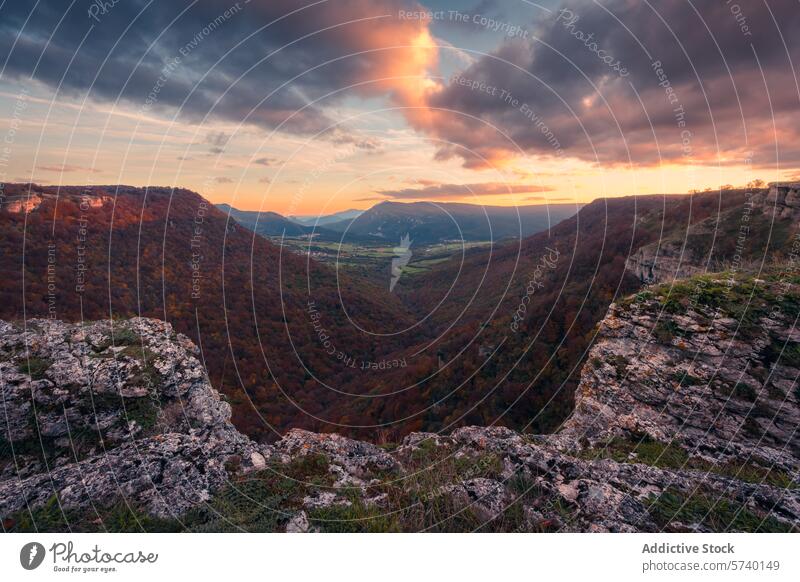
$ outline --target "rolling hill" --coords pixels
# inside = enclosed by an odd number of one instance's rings
[[[351,209],[346,210],[326,215],[315,215],[289,216],[288,218],[293,221],[308,226],[324,226],[333,223],[345,220],[352,220],[364,212],[363,210]]]
[[[401,203],[388,201],[379,203],[355,218],[326,224],[327,229],[358,235],[367,235],[395,242],[407,234],[415,245],[432,244],[450,241],[494,241],[503,239],[525,237],[550,228],[578,211],[579,206],[572,204],[509,207],[473,205],[469,204],[425,202]]]
[[[637,264],[640,249],[664,264],[681,265],[666,281],[692,273],[730,269],[754,269],[777,260],[785,261],[796,251],[800,211],[775,200],[765,191],[730,190],[690,195],[656,195],[595,200],[556,227],[520,241],[468,253],[462,259],[439,263],[425,277],[413,278],[399,290],[404,303],[433,328],[443,366],[420,390],[417,398],[433,404],[425,417],[425,429],[439,431],[466,424],[485,425],[499,422],[515,429],[552,432],[571,412],[580,369],[595,338],[596,326],[616,299],[640,289],[643,284]],[[677,240],[698,251],[682,252]]]
[[[312,232],[312,228],[297,223],[277,213],[269,211],[246,211],[237,209],[227,204],[223,203],[215,205],[218,209],[249,229],[263,236],[279,237],[283,236],[296,237],[307,235]]]
[[[345,234],[322,226],[312,221],[305,223],[301,223],[272,211],[253,211],[239,210],[225,203],[216,205],[218,209],[246,228],[262,236],[278,239],[283,237],[292,238],[313,238],[314,241],[339,243],[340,242],[369,244],[382,242],[378,237],[363,236],[353,233]],[[337,214],[335,220],[339,219]]]
[[[641,261],[675,257],[675,240],[701,241],[707,252],[689,256],[700,269],[709,260],[716,271],[738,259],[757,263],[788,255],[797,232],[797,215],[774,209],[764,191],[752,196],[745,191],[669,196],[645,196],[596,200],[554,227],[524,239],[467,251],[432,265],[424,276],[405,278],[394,292],[286,251],[241,226],[194,192],[164,188],[98,187],[49,188],[26,185],[7,185],[0,226],[5,241],[0,256],[0,273],[5,283],[0,294],[0,318],[19,321],[35,316],[74,321],[141,315],[166,320],[199,345],[213,385],[231,400],[235,426],[252,437],[271,441],[290,427],[335,432],[375,441],[396,440],[414,430],[447,431],[466,425],[504,425],[522,431],[552,432],[572,413],[579,372],[610,303],[641,288]],[[731,237],[744,215],[760,229],[733,245]]]
[[[331,428],[342,419],[342,411],[360,404],[359,394],[374,381],[374,375],[348,363],[389,359],[402,345],[394,335],[377,342],[373,333],[392,333],[411,324],[398,298],[363,281],[355,281],[290,252],[240,226],[198,194],[187,190],[154,187],[144,189],[122,186],[65,187],[7,184],[0,220],[3,243],[0,253],[0,276],[5,281],[1,293],[0,317],[19,322],[36,316],[75,321],[141,316],[163,319],[200,345],[213,385],[227,396],[234,408],[233,422],[251,436],[270,440],[292,426]]]

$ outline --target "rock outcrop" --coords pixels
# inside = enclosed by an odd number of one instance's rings
[[[714,275],[698,277],[674,286],[654,287],[611,307],[585,365],[572,418],[554,435],[524,435],[502,427],[464,427],[446,435],[413,432],[397,446],[380,446],[335,435],[293,430],[272,446],[257,445],[232,428],[229,408],[210,386],[192,344],[163,323],[142,318],[116,324],[97,323],[81,327],[43,320],[29,321],[27,329],[0,322],[0,369],[5,411],[1,427],[7,440],[0,484],[0,515],[13,530],[24,509],[34,515],[55,498],[61,507],[96,514],[100,530],[109,522],[103,509],[121,498],[146,515],[181,519],[151,526],[206,531],[244,530],[302,532],[335,531],[796,531],[800,518],[799,459],[800,335],[795,326],[800,308],[796,273],[774,272],[761,278]]]
[[[742,270],[752,265],[756,266],[774,255],[780,255],[783,247],[793,232],[796,236],[800,222],[800,183],[776,182],[770,184],[768,189],[753,190],[745,193],[741,204],[693,224],[665,231],[656,242],[639,247],[626,259],[626,269],[644,284],[661,283],[684,279],[703,273],[720,271],[730,268]]]
[[[800,390],[797,383],[800,372],[800,331],[796,327],[797,312],[796,295],[786,296],[781,286],[789,283],[776,274],[762,279],[749,277],[729,279],[721,275],[705,275],[687,281],[676,287],[665,286],[649,289],[623,304],[612,305],[601,326],[601,339],[593,346],[576,395],[576,409],[560,433],[562,440],[604,442],[621,435],[634,434],[671,443],[713,461],[725,460],[733,462],[757,458],[768,466],[789,472],[797,472],[800,453]]]
[[[234,472],[263,468],[266,463],[259,447],[237,431],[230,422],[231,408],[211,386],[197,356],[197,348],[184,336],[174,333],[170,325],[156,320],[137,318],[124,322],[73,325],[51,320],[31,320],[23,327],[0,321],[0,388],[2,395],[0,426],[0,516],[41,505],[56,495],[61,506],[67,509],[100,506],[122,498],[154,516],[176,516],[209,497],[211,492],[225,485]]]
[[[344,520],[357,531],[369,531],[370,520],[384,524],[389,517],[397,518],[390,530],[491,531],[550,531],[595,532],[757,530],[790,531],[800,517],[800,497],[796,490],[753,480],[749,482],[716,470],[711,464],[699,469],[694,465],[658,467],[633,457],[617,460],[596,454],[598,449],[564,451],[559,440],[542,437],[531,438],[502,427],[464,427],[447,436],[422,433],[410,434],[397,449],[389,453],[363,450],[363,444],[339,436],[335,453],[319,436],[299,430],[289,435],[301,455],[330,455],[327,471],[336,477],[321,495],[304,495],[286,526],[291,531],[324,531]],[[396,470],[388,474],[370,463],[378,457],[384,468],[394,465]],[[726,508],[722,518],[715,505]]]
[[[782,218],[789,217],[797,218],[800,213],[800,182],[774,182],[769,184],[769,190],[767,194],[764,198],[764,205],[770,207],[774,207],[777,215]]]
[[[53,201],[62,198],[73,197],[77,199],[83,208],[100,208],[114,199],[108,195],[99,195],[87,189],[79,195],[66,192],[60,193],[45,192],[35,185],[16,185],[13,194],[0,196],[0,210],[12,214],[29,214],[40,208],[45,200]]]
[[[664,238],[658,242],[643,246],[626,259],[626,270],[635,276],[642,284],[650,284],[678,279],[687,278],[704,271],[703,256],[699,256],[692,248],[687,246],[687,240],[683,238]],[[691,235],[709,236],[712,232],[713,225],[704,222],[690,228]]]

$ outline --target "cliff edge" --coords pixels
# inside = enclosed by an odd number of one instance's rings
[[[238,432],[230,423],[230,408],[211,387],[192,343],[162,322],[147,319],[75,325],[46,320],[30,320],[26,327],[0,322],[0,378],[4,405],[0,425],[0,516],[7,531],[93,531],[795,531],[800,521],[800,444],[796,430],[800,422],[800,334],[795,327],[800,308],[797,275],[776,270],[759,277],[725,274],[703,275],[671,285],[651,287],[611,307],[584,367],[573,414],[556,435],[523,435],[502,427],[464,427],[448,435],[413,433],[396,445],[379,446],[335,435],[292,430],[274,445],[259,445]]]

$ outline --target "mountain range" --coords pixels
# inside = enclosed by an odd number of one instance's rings
[[[365,211],[350,210],[317,218],[312,217],[288,218],[271,211],[243,211],[226,204],[217,204],[218,208],[246,227],[263,236],[278,237],[282,236],[297,237],[314,234],[314,240],[396,244],[406,235],[416,246],[458,241],[470,242],[481,241],[497,241],[528,236],[549,228],[577,212],[580,206],[575,204],[539,205],[508,207],[452,203],[419,202],[403,203],[386,201],[378,204]]]
[[[798,444],[800,344],[797,256],[800,245],[800,187],[795,184],[689,195],[597,199],[551,229],[443,261],[396,293],[290,252],[243,227],[189,190],[119,186],[61,187],[7,184],[0,219],[5,242],[0,253],[0,379],[7,408],[0,448],[0,516],[5,530],[97,530],[97,521],[125,531],[130,522],[154,531],[183,530],[338,531],[339,523],[354,531],[791,531],[796,527]],[[125,483],[126,503],[120,506],[119,483]]]
[[[366,244],[380,242],[374,237],[364,237],[353,234],[345,236],[334,230],[313,223],[307,224],[291,219],[272,211],[249,211],[236,209],[227,204],[223,203],[215,206],[236,222],[259,235],[276,239],[285,238],[305,238],[319,242],[346,242]],[[335,220],[339,220],[339,215],[333,215]]]
[[[511,238],[522,238],[549,228],[578,211],[579,206],[574,204],[540,205],[508,207],[436,202],[419,202],[405,203],[386,201],[378,204],[354,218],[325,224],[327,229],[358,235],[375,237],[394,242],[407,235],[416,244],[432,244],[449,241],[495,241]]]
[[[216,205],[218,209],[227,214],[234,220],[243,226],[263,236],[278,237],[284,236],[291,237],[297,237],[309,235],[314,229],[289,219],[277,213],[269,211],[247,211],[239,210],[227,204],[223,203]],[[317,229],[318,234],[325,234],[321,229]]]
[[[614,300],[640,289],[653,261],[706,271],[765,261],[786,260],[799,224],[786,198],[770,200],[766,190],[598,199],[553,227],[532,236],[465,252],[435,265],[423,276],[402,280],[395,291],[294,254],[240,226],[202,197],[185,189],[113,187],[57,187],[7,184],[0,224],[6,240],[0,256],[0,274],[6,283],[0,293],[0,317],[13,321],[38,316],[74,321],[141,315],[165,320],[198,344],[213,383],[233,404],[233,423],[249,436],[270,442],[289,428],[335,431],[372,440],[398,439],[415,430],[447,431],[465,425],[485,426],[500,422],[517,430],[554,431],[572,412],[580,368],[593,341],[596,327]],[[742,243],[738,240],[744,215],[752,230]]]
[[[308,226],[324,226],[331,223],[347,220],[351,220],[357,217],[365,211],[362,210],[352,209],[342,211],[325,215],[294,215],[287,217],[293,221]]]

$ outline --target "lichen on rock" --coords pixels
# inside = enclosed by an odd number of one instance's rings
[[[260,447],[238,432],[230,422],[231,409],[211,386],[190,340],[174,332],[169,324],[154,319],[136,318],[122,322],[99,322],[81,325],[51,320],[30,320],[23,326],[0,321],[0,388],[2,392],[0,479],[0,515],[43,504],[55,494],[64,508],[99,506],[121,498],[156,516],[176,516],[209,497],[212,491],[225,485],[230,476],[225,465],[235,458],[239,470],[262,468],[265,462]]]

